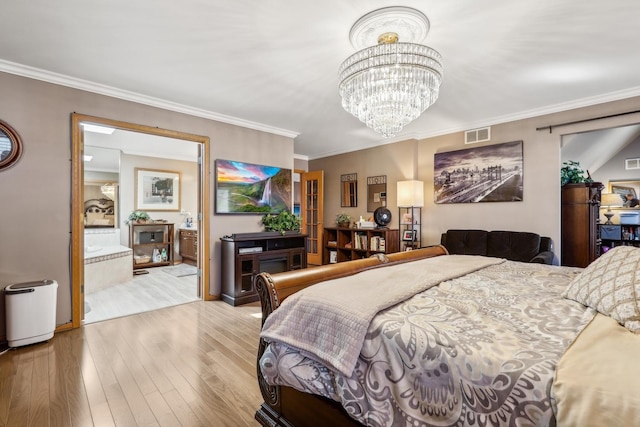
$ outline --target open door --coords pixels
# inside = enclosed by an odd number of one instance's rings
[[[307,261],[308,265],[322,265],[323,243],[323,171],[301,172],[301,206],[302,230],[308,235],[307,242]]]

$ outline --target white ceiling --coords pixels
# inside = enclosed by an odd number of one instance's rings
[[[601,102],[640,95],[640,24],[640,0],[450,0],[356,1],[332,0],[228,1],[164,0],[148,1],[113,0],[3,1],[0,31],[0,70],[29,76],[211,118],[295,137],[295,154],[315,158],[409,138],[423,138]],[[393,140],[387,142],[342,109],[337,91],[337,71],[341,62],[354,51],[349,42],[349,28],[361,16],[374,9],[396,5],[414,7],[427,15],[432,27],[425,43],[443,54],[445,72],[438,102]]]

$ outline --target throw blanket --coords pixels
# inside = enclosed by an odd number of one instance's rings
[[[358,359],[371,319],[380,311],[447,280],[462,276],[486,267],[504,262],[504,259],[462,255],[451,255],[431,258],[369,270],[358,274],[317,284],[289,297],[266,320],[260,336],[268,342],[280,342],[299,349],[303,354],[332,368],[347,376],[351,375]]]

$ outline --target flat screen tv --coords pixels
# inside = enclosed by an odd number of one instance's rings
[[[215,208],[217,214],[254,214],[277,213],[287,210],[291,211],[292,189],[292,173],[291,169],[249,163],[237,161],[217,159],[215,163],[215,179],[216,189]]]

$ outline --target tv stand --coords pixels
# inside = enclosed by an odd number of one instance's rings
[[[260,300],[254,285],[254,279],[261,272],[275,273],[305,268],[307,267],[306,234],[287,232],[284,236],[278,232],[264,232],[260,233],[237,233],[221,238],[222,251],[221,252],[222,300],[234,306]]]

